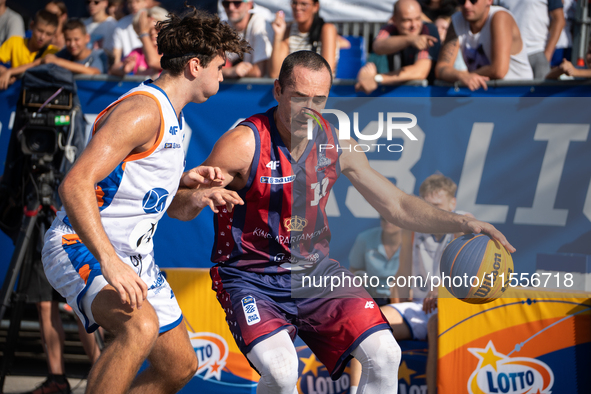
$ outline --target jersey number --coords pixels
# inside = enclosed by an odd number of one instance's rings
[[[329,183],[329,178],[324,178],[320,184],[320,182],[314,183],[310,185],[314,192],[314,198],[312,202],[311,200],[311,206],[317,206],[321,198],[323,198],[327,193],[327,191]]]

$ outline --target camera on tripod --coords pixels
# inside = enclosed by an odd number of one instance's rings
[[[51,160],[60,147],[65,145],[63,139],[72,124],[72,111],[73,103],[71,92],[61,91],[56,94],[55,90],[28,88],[23,88],[22,95],[22,110],[19,115],[25,126],[20,136],[22,152],[26,155],[36,155]]]

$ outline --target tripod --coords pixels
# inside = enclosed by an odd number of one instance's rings
[[[8,307],[12,305],[12,312],[4,351],[4,356],[0,365],[0,392],[3,388],[5,377],[12,365],[22,318],[27,299],[26,290],[29,285],[30,275],[37,244],[42,240],[47,226],[51,224],[56,214],[55,186],[58,177],[54,173],[52,166],[44,164],[42,160],[34,162],[32,161],[27,172],[31,182],[26,190],[24,214],[14,250],[0,295],[0,319],[1,321]],[[18,277],[18,284],[14,292],[14,287]]]

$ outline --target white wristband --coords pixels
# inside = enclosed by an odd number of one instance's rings
[[[384,78],[382,74],[376,74],[374,77],[375,82],[379,84],[383,83]]]

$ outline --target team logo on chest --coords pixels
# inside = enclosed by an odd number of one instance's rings
[[[329,160],[321,150],[318,154],[318,161],[316,166],[315,167],[316,172],[320,172],[325,170],[332,162],[330,159]]]
[[[284,225],[288,231],[303,231],[303,229],[307,226],[308,222],[308,220],[304,218],[300,217],[296,215],[297,216],[293,216],[290,218],[284,219]]]

